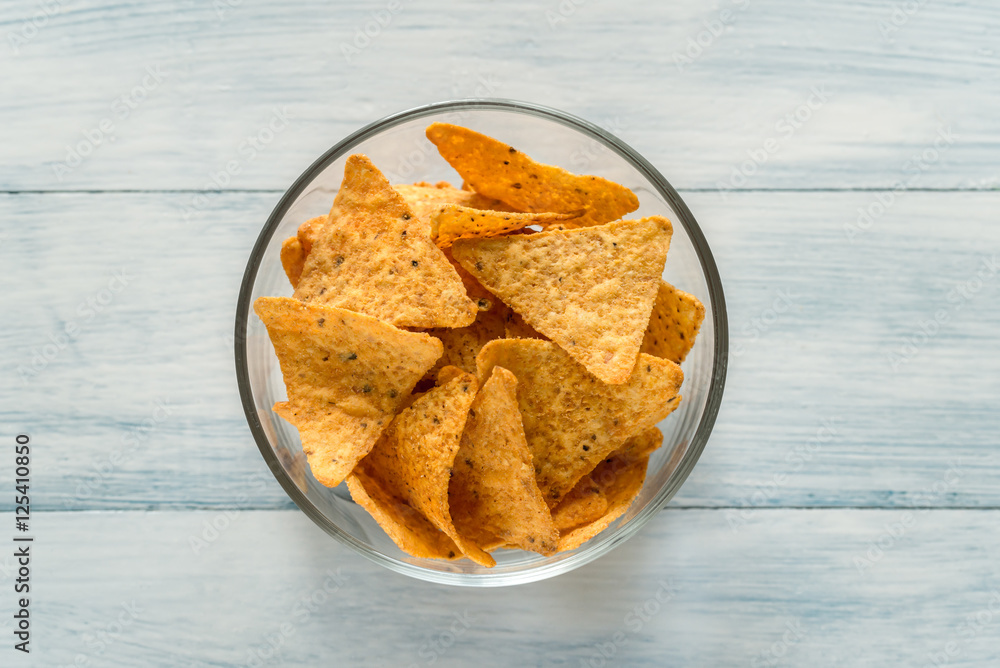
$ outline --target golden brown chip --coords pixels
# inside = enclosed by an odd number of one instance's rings
[[[493,566],[495,561],[471,541],[461,536],[454,526],[450,512],[448,494],[455,456],[459,449],[461,436],[478,386],[475,375],[442,370],[442,378],[447,380],[420,397],[398,415],[371,451],[358,465],[356,474],[380,486],[387,495],[400,498],[448,536],[467,557],[482,565]]]
[[[429,335],[402,331],[368,316],[317,304],[309,304],[285,297],[261,297],[254,302],[254,309],[267,328],[285,380],[289,402],[275,407],[276,412],[297,427],[313,474],[320,483],[331,487],[339,484],[372,447],[417,382],[443,353],[442,343]]]
[[[500,303],[498,308],[493,308],[479,313],[475,321],[470,326],[459,328],[433,328],[424,331],[441,340],[444,347],[444,353],[435,366],[429,371],[428,376],[436,376],[441,368],[448,366],[457,367],[469,373],[476,373],[476,357],[483,346],[492,340],[505,338],[504,316],[507,309]]]
[[[425,131],[429,140],[436,145],[441,155],[478,193],[501,200],[519,210],[538,213],[545,212],[568,213],[584,209],[587,213],[566,224],[578,227],[595,225],[617,220],[639,207],[638,199],[628,188],[596,176],[578,176],[558,167],[537,163],[525,154],[502,142],[463,127],[435,122]]]
[[[460,190],[443,181],[433,186],[425,183],[421,183],[410,185],[401,184],[394,187],[403,197],[415,215],[430,224],[440,210],[447,205],[457,205],[467,207],[497,211],[516,211],[497,199],[484,196],[470,190]]]
[[[525,322],[521,316],[514,311],[508,308],[506,313],[505,322],[505,338],[532,338],[545,340],[546,338]]]
[[[303,257],[307,256],[310,252],[323,227],[325,226],[329,219],[329,213],[324,215],[312,218],[306,221],[300,225],[297,231],[297,235],[303,252]]]
[[[608,509],[608,502],[601,487],[588,475],[584,475],[573,488],[552,511],[552,518],[560,532],[564,533],[574,528],[591,522],[603,516]]]
[[[596,480],[603,479],[610,481],[600,485],[608,503],[608,507],[604,515],[596,520],[561,534],[559,542],[559,551],[573,550],[595,536],[624,514],[642,489],[648,463],[648,456],[635,461],[629,462],[613,456],[599,465],[591,476]]]
[[[629,381],[622,385],[603,384],[552,342],[530,339],[505,339],[488,343],[481,351],[477,363],[478,375],[482,383],[496,365],[512,371],[518,380],[517,396],[528,444],[533,457],[538,485],[550,507],[554,507],[596,464],[637,434],[662,420],[677,407],[681,398],[677,393],[684,379],[679,366],[669,361],[641,354]]]
[[[442,251],[454,268],[460,277],[466,290],[468,297],[476,304],[478,311],[486,311],[491,309],[494,305],[496,298],[487,290],[466,270],[451,256],[451,247],[442,248]]]
[[[694,343],[705,316],[705,307],[696,297],[673,286],[665,281],[661,281],[653,308],[651,316],[640,351],[670,360],[679,364],[684,360]]]
[[[280,255],[281,262],[287,277],[293,288],[296,286],[300,278],[305,259],[305,254],[297,236],[286,238],[282,244]]]
[[[400,327],[459,327],[473,323],[477,309],[467,296],[461,280],[449,261],[431,240],[426,224],[414,216],[404,201],[366,156],[354,155],[347,159],[344,178],[330,214],[330,219],[322,228],[306,258],[301,277],[295,291],[296,298],[364,313]]]
[[[514,213],[479,209],[454,205],[445,205],[432,215],[432,234],[440,247],[449,247],[456,240],[462,238],[487,238],[501,236],[532,225],[543,225],[571,220],[582,213]]]
[[[554,553],[559,535],[543,496],[536,483],[532,458],[526,442],[516,397],[517,380],[511,372],[501,367],[495,367],[489,379],[480,391],[472,405],[455,464],[450,489],[451,513],[459,532],[481,546],[493,546],[499,541],[546,555]]]
[[[365,475],[359,468],[346,479],[353,500],[369,512],[379,525],[400,549],[413,556],[425,558],[437,558],[452,559],[461,555],[460,550],[450,538],[401,498],[388,492],[383,485]]]
[[[658,216],[635,221],[622,221],[581,229],[488,239],[460,239],[452,247],[452,256],[483,285],[524,318],[529,325],[559,345],[597,377],[607,383],[618,384],[627,381],[635,363],[651,313],[669,245],[672,228],[669,221]]]

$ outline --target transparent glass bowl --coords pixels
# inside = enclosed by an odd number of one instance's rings
[[[392,570],[424,580],[455,585],[498,586],[536,581],[575,569],[603,555],[634,534],[674,496],[698,460],[713,427],[722,397],[728,356],[728,331],[723,292],[716,265],[703,235],[687,206],[658,171],[630,147],[599,127],[559,111],[528,103],[500,100],[460,100],[429,105],[393,115],[357,131],[326,152],[285,193],[267,221],[250,255],[237,304],[235,350],[238,384],[249,427],[268,466],[294,503],[325,531],[360,554]],[[461,124],[513,145],[539,161],[579,173],[599,175],[629,187],[639,197],[640,208],[627,217],[662,215],[673,221],[673,235],[664,274],[666,280],[700,298],[707,312],[696,344],[682,366],[685,376],[680,407],[660,424],[665,444],[652,456],[643,489],[629,510],[606,530],[577,549],[548,557],[516,550],[496,551],[497,566],[489,570],[465,559],[453,562],[410,557],[401,551],[363,509],[352,501],[345,485],[330,490],[317,482],[309,473],[296,429],[273,414],[271,405],[286,398],[283,378],[265,328],[251,309],[258,296],[292,295],[279,258],[280,245],[306,219],[328,212],[343,175],[346,157],[357,152],[368,155],[393,183],[446,180],[459,187],[461,180],[424,136],[425,127],[437,121]]]

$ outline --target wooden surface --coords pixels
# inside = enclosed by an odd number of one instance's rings
[[[1000,9],[986,1],[912,3],[751,1],[744,3],[424,3],[300,3],[212,2],[2,4],[0,163],[0,364],[1,484],[11,488],[13,434],[30,432],[33,442],[33,653],[26,658],[10,649],[14,562],[0,558],[1,665],[375,665],[985,666],[1000,663],[1000,338],[1000,191]],[[236,295],[251,245],[284,188],[326,147],[369,121],[418,104],[466,96],[510,97],[548,104],[601,123],[649,158],[682,193],[709,238],[727,290],[732,354],[725,401],[704,456],[673,503],[632,540],[598,562],[550,581],[495,591],[456,590],[413,581],[378,568],[328,538],[292,506],[265,468],[246,427],[235,386],[231,337]],[[193,553],[188,538],[221,513],[232,515],[231,525],[205,552]],[[375,12],[393,17],[363,49],[343,54]],[[241,168],[218,193],[212,178],[233,159]],[[3,526],[13,525],[12,492],[0,494]],[[77,165],[75,150],[105,135]]]

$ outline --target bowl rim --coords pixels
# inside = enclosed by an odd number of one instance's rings
[[[667,504],[684,483],[700,457],[712,432],[721,404],[727,372],[729,343],[728,320],[722,283],[714,258],[702,231],[690,210],[673,187],[653,165],[622,140],[595,124],[568,113],[535,103],[502,98],[468,98],[431,103],[395,113],[362,127],[335,144],[311,164],[283,194],[267,219],[250,253],[237,300],[234,342],[237,383],[241,401],[251,433],[266,464],[286,493],[301,511],[323,530],[367,559],[396,572],[430,582],[469,586],[500,586],[533,582],[571,571],[605,554],[632,536]],[[519,572],[473,574],[432,570],[389,557],[371,549],[328,519],[297,486],[282,466],[259,419],[251,388],[246,353],[246,331],[250,316],[253,287],[267,247],[287,211],[306,188],[325,168],[360,143],[381,132],[406,122],[429,116],[465,110],[501,111],[533,115],[562,124],[600,141],[637,169],[671,206],[685,229],[699,259],[711,300],[714,331],[714,349],[707,401],[697,428],[670,482],[658,491],[656,497],[621,529],[614,539],[598,545],[593,549],[573,552],[565,559]]]

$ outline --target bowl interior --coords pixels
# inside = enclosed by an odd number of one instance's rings
[[[601,129],[554,110],[505,101],[462,101],[421,108],[391,117],[363,129],[326,153],[291,187],[270,217],[250,258],[237,311],[237,370],[241,393],[252,432],[270,468],[296,503],[322,528],[367,557],[394,570],[423,579],[453,584],[496,585],[532,581],[570,570],[605,553],[635,531],[674,495],[695,463],[710,433],[721,398],[728,344],[722,290],[711,254],[690,212],[661,175],[631,149]],[[252,303],[258,296],[289,296],[293,293],[278,257],[283,239],[293,235],[304,220],[327,213],[342,180],[346,158],[353,153],[366,153],[393,183],[448,181],[459,187],[462,181],[423,134],[426,126],[435,121],[457,123],[507,142],[541,162],[558,165],[576,173],[597,174],[631,188],[639,198],[640,208],[628,217],[662,215],[673,221],[673,234],[663,279],[698,297],[706,306],[706,317],[697,342],[682,366],[685,376],[680,407],[659,425],[665,444],[652,456],[642,493],[625,514],[601,534],[574,551],[548,557],[516,550],[496,551],[497,566],[489,570],[467,560],[451,562],[411,557],[399,550],[365,510],[352,502],[344,484],[332,490],[318,483],[309,472],[296,429],[276,416],[270,407],[286,398],[282,375],[265,328],[252,311]]]

